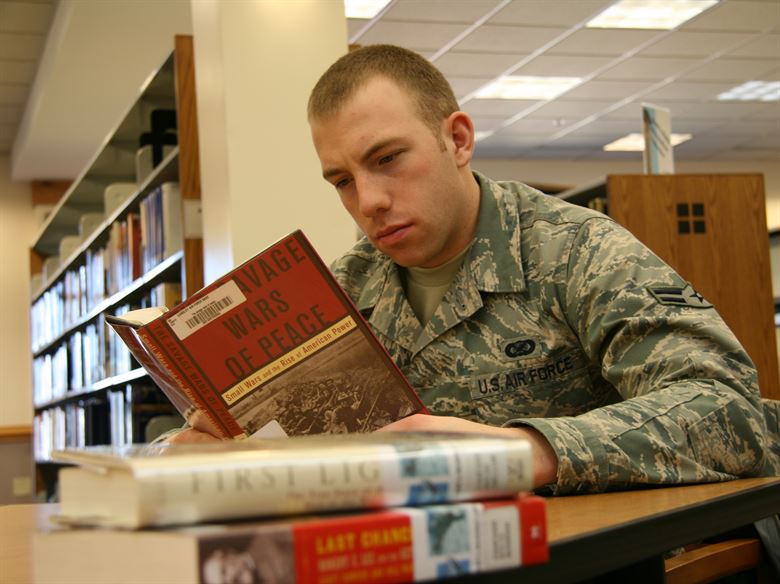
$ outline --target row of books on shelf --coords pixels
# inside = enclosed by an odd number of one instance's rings
[[[233,441],[196,445],[164,445],[57,452],[54,458],[77,466],[60,470],[60,514],[57,526],[36,535],[33,542],[34,576],[36,582],[107,582],[121,574],[126,581],[222,583],[226,582],[311,583],[386,583],[432,580],[543,563],[549,559],[545,499],[530,494],[533,472],[530,444],[523,440],[473,435],[398,433],[382,433]],[[90,562],[83,562],[83,550],[90,550]]]
[[[123,219],[113,223],[109,230],[106,244],[99,248],[86,250],[79,265],[74,265],[64,273],[61,279],[44,292],[32,307],[32,349],[36,351],[56,338],[108,298],[126,288],[143,275],[169,257],[182,249],[183,242],[181,200],[178,184],[169,182],[155,189],[140,201],[140,212],[131,212]],[[52,266],[49,258],[44,265]]]
[[[88,446],[107,445],[118,447],[147,442],[164,429],[182,424],[182,419],[156,386],[148,384],[127,384],[123,387],[43,410],[34,415],[33,436],[34,457],[36,461],[47,461],[52,459],[52,452],[69,448],[83,448]],[[149,430],[149,423],[157,419],[156,430]]]
[[[100,314],[96,319],[85,326],[83,330],[76,330],[51,352],[36,357],[33,361],[33,403],[37,406],[66,397],[69,392],[80,392],[107,378],[127,373],[138,366],[133,359],[127,346],[115,335],[109,332],[104,315]],[[161,283],[151,289],[142,299],[140,303],[141,307],[164,305],[173,307],[181,301],[181,285],[177,283]],[[118,315],[125,314],[133,308],[129,303],[114,308],[111,312]]]

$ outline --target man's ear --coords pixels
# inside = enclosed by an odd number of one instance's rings
[[[458,167],[462,167],[470,163],[473,155],[475,145],[474,136],[474,127],[471,118],[464,111],[455,111],[446,119],[446,129],[454,144],[454,150],[455,160]]]

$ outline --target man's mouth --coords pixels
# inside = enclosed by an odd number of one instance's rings
[[[385,245],[393,245],[400,242],[404,238],[405,238],[411,228],[411,224],[399,224],[385,227],[376,232],[375,239],[378,243]]]

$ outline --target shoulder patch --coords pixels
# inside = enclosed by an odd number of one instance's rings
[[[686,306],[696,308],[711,308],[713,305],[707,301],[689,284],[684,287],[674,286],[667,286],[647,287],[647,289],[658,302],[665,305],[669,305]]]

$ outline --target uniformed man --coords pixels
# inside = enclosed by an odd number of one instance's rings
[[[495,182],[471,169],[475,133],[469,116],[461,110],[444,76],[423,57],[399,47],[374,45],[346,54],[325,72],[311,94],[308,112],[312,135],[325,179],[334,186],[344,206],[367,236],[333,264],[333,271],[434,416],[416,415],[389,425],[386,429],[481,432],[528,438],[532,443],[536,461],[535,485],[559,493],[598,491],[630,485],[713,481],[768,473],[765,424],[753,363],[711,305],[655,255],[609,217],[571,205],[516,182]]]
[[[345,55],[325,72],[310,95],[308,115],[324,178],[334,186],[343,204],[366,235],[331,268],[434,416],[416,415],[389,425],[387,430],[476,431],[530,439],[535,454],[535,485],[554,493],[598,491],[634,485],[716,481],[780,471],[767,445],[766,420],[777,426],[777,408],[763,413],[754,365],[712,306],[663,262],[610,218],[543,194],[518,182],[495,182],[471,169],[475,129],[442,74],[420,55],[398,47],[374,44]],[[189,429],[171,440],[191,441],[210,437]]]

